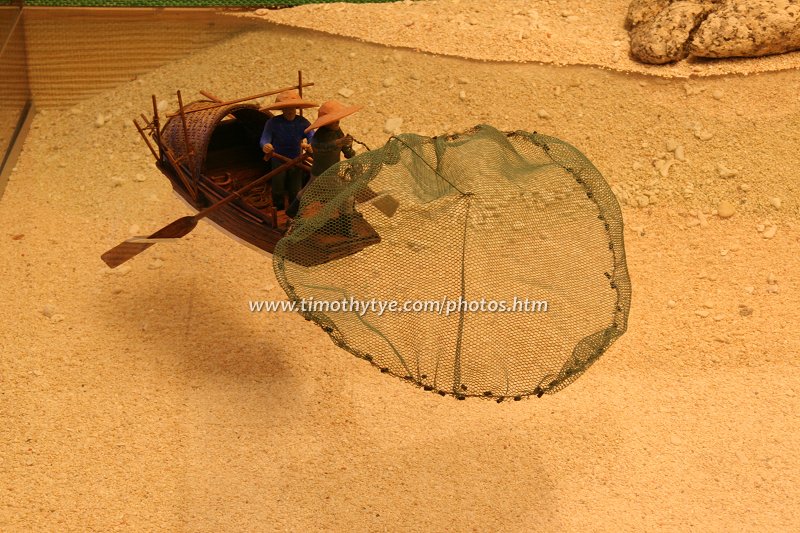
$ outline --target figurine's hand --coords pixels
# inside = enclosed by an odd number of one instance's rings
[[[341,140],[341,145],[344,147],[351,147],[353,143],[353,138],[351,135],[347,134]]]
[[[268,143],[263,146],[263,151],[266,155],[267,154],[271,155],[274,150],[274,148],[272,144]]]
[[[300,146],[302,151],[306,153],[311,153],[314,151],[313,150],[310,144],[304,139],[301,142]]]

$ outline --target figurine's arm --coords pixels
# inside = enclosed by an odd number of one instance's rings
[[[272,125],[271,120],[268,120],[265,125],[260,139],[260,144],[263,149],[267,145],[271,145],[273,133],[272,130]]]
[[[341,148],[342,152],[347,159],[351,158],[355,156],[355,152],[352,146],[353,138],[348,134],[343,137],[337,140],[341,143]]]

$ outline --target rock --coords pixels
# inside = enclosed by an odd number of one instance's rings
[[[696,310],[695,313],[696,315],[704,318],[709,316],[710,312],[710,311],[703,309],[699,310]]]
[[[629,5],[626,21],[626,29],[631,29],[645,22],[652,20],[665,8],[670,4],[671,0],[633,0]]]
[[[543,109],[541,109],[537,111],[537,113],[538,117],[542,119],[546,119],[550,118],[550,113],[547,111]]]
[[[387,120],[384,127],[384,132],[388,134],[396,134],[400,133],[400,129],[403,123],[403,119],[399,117],[394,117]]]
[[[396,81],[393,77],[388,77],[390,78],[385,78],[382,82],[383,87],[387,87],[387,88],[392,86],[395,85]]]
[[[751,316],[753,313],[753,309],[745,305],[740,305],[739,308],[739,314],[742,316]]]
[[[338,94],[346,98],[350,98],[354,93],[354,91],[348,88],[341,88],[338,92]]]
[[[786,52],[800,49],[800,4],[795,0],[632,0],[629,6],[626,22],[630,35],[632,56],[645,63],[661,64],[676,61],[689,56],[709,58],[740,57],[753,57]],[[722,98],[722,91],[716,91],[711,95],[718,100]]]
[[[671,435],[670,438],[670,442],[674,445],[681,445],[683,442],[679,437],[675,435]]]
[[[723,163],[719,163],[717,166],[717,171],[720,178],[725,179],[729,179],[738,176],[738,171],[731,169],[727,168],[727,166]]]
[[[467,97],[466,92],[462,90],[462,91],[459,92],[459,97],[461,100],[465,100]]]
[[[679,145],[677,141],[674,139],[670,139],[666,141],[665,146],[667,151],[671,152],[675,152]]]
[[[96,128],[97,127],[102,127],[106,122],[105,118],[102,114],[98,114],[94,123]]]
[[[723,90],[717,89],[712,92],[712,97],[717,100],[721,100],[723,98],[724,94]]]
[[[157,104],[157,109],[159,112],[163,112],[167,110],[168,106],[168,102],[165,100],[159,100]]]
[[[685,58],[689,55],[689,50],[686,44],[696,26],[711,9],[708,4],[691,1],[677,1],[661,6],[661,2],[653,2],[654,6],[642,9],[636,14],[637,20],[642,20],[630,29],[630,40],[631,54],[641,62],[652,64],[663,64],[678,61]],[[653,17],[652,13],[659,6],[663,7]]]
[[[713,137],[713,133],[707,130],[701,129],[697,129],[699,130],[695,130],[694,134],[696,138],[703,141],[707,141],[711,139]]]
[[[684,162],[685,160],[685,151],[684,146],[681,145],[677,146],[674,152],[675,156],[675,158],[679,161]]]
[[[770,198],[770,204],[776,209],[780,209],[782,202],[780,198],[778,197],[774,197]]]
[[[636,198],[636,202],[638,206],[639,207],[643,208],[648,206],[650,202],[650,198],[645,195],[641,195]]]
[[[156,258],[148,265],[149,270],[150,269],[158,269],[162,267],[164,263],[164,261],[160,259]]]
[[[55,307],[51,304],[46,304],[42,309],[42,313],[45,317],[50,318],[55,314]]]
[[[124,178],[123,178],[116,176],[111,178],[111,184],[112,188],[116,187],[120,187],[125,182]]]
[[[717,213],[720,218],[729,218],[735,214],[735,208],[734,204],[728,201],[723,200],[718,204],[717,209]]]
[[[766,228],[762,234],[763,239],[770,239],[774,237],[777,231],[777,226],[772,225],[768,228]]]
[[[766,280],[769,285],[773,285],[777,284],[777,279],[774,273],[770,272],[768,275]]]
[[[701,24],[694,34],[689,48],[691,55],[709,58],[740,57],[753,57],[787,52],[800,48],[800,4],[794,0],[726,0],[719,3]]]
[[[667,302],[667,306],[671,308],[674,308],[677,304],[674,300],[670,300]]]
[[[268,14],[269,12],[269,10],[268,9],[260,8],[261,9],[256,9],[254,13],[255,13],[256,16],[264,16]]]

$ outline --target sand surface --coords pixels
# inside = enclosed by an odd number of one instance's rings
[[[505,0],[498,2],[479,0],[406,0],[388,4],[354,4],[337,3],[299,6],[291,9],[271,10],[261,9],[248,13],[233,13],[233,16],[260,19],[293,27],[301,27],[335,35],[346,36],[369,42],[439,54],[486,61],[538,62],[561,65],[591,65],[606,69],[668,77],[693,77],[740,74],[800,68],[800,52],[754,58],[733,58],[721,60],[692,59],[669,65],[647,65],[631,59],[628,32],[623,28],[630,0],[606,0],[591,2],[580,0],[553,0],[534,2],[523,0]]]
[[[694,80],[661,80],[587,67],[484,63],[390,48],[293,29],[265,27],[166,66],[69,109],[39,112],[0,205],[0,321],[0,530],[5,531],[500,531],[790,531],[800,529],[800,443],[797,304],[798,194],[796,187],[800,74],[797,70]],[[191,95],[202,89],[230,98],[292,83],[299,67],[316,84],[307,94],[322,100],[347,87],[366,108],[345,123],[354,136],[376,147],[388,138],[382,129],[387,118],[403,117],[403,130],[426,134],[458,130],[484,121],[503,129],[535,130],[565,139],[583,151],[610,182],[623,201],[628,261],[634,292],[628,332],[579,380],[555,396],[501,404],[440,398],[383,375],[332,344],[322,331],[295,314],[251,314],[247,300],[282,297],[269,260],[203,224],[179,243],[154,247],[121,270],[109,271],[98,256],[130,234],[149,233],[186,213],[128,122],[148,107],[151,92],[173,105],[176,87]],[[724,221],[713,213],[721,199],[735,204],[736,214]],[[664,175],[653,166],[654,159],[671,164]],[[686,152],[682,162],[666,143]]]

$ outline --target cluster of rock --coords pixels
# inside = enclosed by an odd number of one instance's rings
[[[782,53],[800,49],[800,0],[632,0],[625,23],[630,33],[632,55],[641,62],[655,64],[675,62],[690,56],[706,58],[751,57]]]

